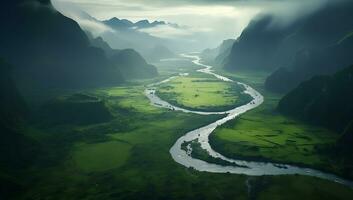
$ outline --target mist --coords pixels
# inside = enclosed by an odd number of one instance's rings
[[[277,27],[286,26],[303,17],[318,10],[327,4],[328,0],[290,1],[292,0],[280,1],[220,1],[215,2],[213,1],[161,1],[155,0],[146,5],[145,1],[138,0],[126,2],[122,1],[102,1],[98,2],[87,0],[54,0],[53,3],[56,8],[65,15],[74,19],[85,29],[91,32],[96,36],[102,35],[103,32],[112,31],[107,27],[95,20],[88,20],[78,13],[86,12],[93,17],[99,20],[105,20],[114,17],[130,20],[134,22],[145,19],[152,21],[164,21],[179,25],[178,28],[170,26],[160,26],[146,29],[140,31],[158,38],[167,39],[172,39],[179,44],[183,44],[178,47],[174,45],[170,45],[175,51],[198,51],[210,47],[216,47],[222,40],[229,39],[236,39],[251,20],[258,14],[271,14],[275,16],[272,26]]]

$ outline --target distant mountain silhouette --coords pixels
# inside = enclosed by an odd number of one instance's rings
[[[147,52],[144,56],[148,61],[153,62],[157,62],[161,60],[162,59],[172,58],[176,57],[175,53],[170,50],[170,49],[163,45],[157,45],[152,48],[151,48],[149,52]]]
[[[222,65],[224,60],[228,57],[231,51],[233,44],[237,41],[233,39],[226,39],[228,40],[224,40],[218,47],[211,49],[205,49],[201,54],[202,59],[203,59],[208,62],[215,62],[214,64],[218,65]]]
[[[126,49],[122,50],[115,50],[115,51],[110,58],[115,64],[119,69],[125,78],[129,79],[146,78],[152,78],[158,75],[157,69],[152,65],[147,64],[143,57],[134,50],[132,49]]]
[[[100,48],[104,50],[106,54],[108,59],[110,60],[114,67],[118,68],[122,74],[124,78],[129,79],[150,78],[154,77],[158,75],[157,69],[152,65],[148,64],[145,60],[139,53],[132,49],[128,49],[120,50],[112,49],[109,44],[104,41],[101,37],[94,38],[90,33],[87,33],[92,45],[96,47]]]
[[[112,19],[101,21],[105,24],[109,26],[114,29],[119,30],[124,30],[133,28],[137,29],[150,28],[155,27],[161,25],[166,25],[167,23],[163,21],[158,21],[150,22],[147,20],[141,20],[135,23],[132,22],[126,19],[119,19],[115,17],[111,18]]]

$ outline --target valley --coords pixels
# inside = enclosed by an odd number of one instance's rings
[[[0,9],[0,25],[4,28],[0,35],[0,200],[82,200],[121,200],[166,200],[212,200],[216,199],[257,200],[307,199],[314,200],[353,200],[353,61],[352,2],[348,0],[326,1],[257,0],[253,1],[222,0],[218,1],[165,0],[109,0],[97,2],[89,0],[14,0],[4,2]]]
[[[245,200],[251,195],[268,198],[279,193],[271,190],[282,191],[284,196],[292,191],[299,191],[302,196],[315,194],[318,198],[323,199],[322,193],[331,198],[345,199],[353,194],[350,188],[334,182],[317,178],[296,175],[248,177],[244,175],[233,175],[203,172],[199,172],[192,168],[187,168],[175,162],[169,152],[170,148],[178,138],[190,131],[221,119],[225,115],[201,115],[170,110],[156,107],[151,104],[144,94],[144,86],[174,74],[173,70],[153,80],[131,83],[125,86],[92,89],[76,91],[102,99],[114,118],[102,123],[84,125],[67,123],[48,128],[41,126],[33,127],[30,136],[46,144],[46,154],[37,158],[37,164],[30,170],[32,175],[31,179],[22,176],[21,184],[27,184],[26,182],[35,179],[36,183],[22,193],[21,198],[32,198],[44,196],[55,196],[55,198],[98,198],[113,199],[117,195],[124,198],[134,199],[145,198],[165,198],[163,194],[170,195],[168,191],[172,191],[175,198],[192,198],[215,199],[220,191],[224,197],[236,195]],[[276,153],[295,152],[299,156],[306,156],[307,152],[296,152],[296,150],[279,148]],[[192,70],[181,68],[181,73],[188,73],[192,76]],[[249,186],[247,182],[253,187],[258,188],[253,192],[247,192]],[[71,188],[64,192],[56,193],[57,188]],[[224,131],[222,126],[214,135],[217,136]],[[294,161],[290,158],[279,160],[285,163]],[[244,117],[261,108],[261,106],[253,111],[246,113]],[[325,142],[333,142],[334,138],[328,138]],[[254,154],[266,158],[266,154]],[[162,62],[158,67],[168,66]],[[259,144],[255,142],[248,146],[256,146]],[[43,165],[51,160],[52,165]],[[145,196],[141,191],[145,191],[150,196]],[[230,137],[226,137],[225,143],[227,144]],[[253,141],[250,134],[248,141]],[[189,189],[189,193],[185,193],[185,189]],[[283,182],[290,183],[284,186]],[[241,165],[235,167],[242,169]],[[275,160],[277,157],[269,157]],[[223,186],[229,184],[229,188]],[[210,162],[215,162],[211,158]],[[206,193],[205,188],[209,188]],[[230,164],[226,162],[222,164]]]

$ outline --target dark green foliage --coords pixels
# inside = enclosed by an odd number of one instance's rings
[[[22,134],[21,125],[28,112],[25,104],[18,92],[12,79],[11,75],[11,71],[12,67],[4,61],[0,60],[0,129],[0,168],[5,167],[10,168],[20,168],[28,165],[33,155],[34,147],[33,149],[34,143],[28,138]]]
[[[350,66],[353,62],[353,57],[350,55],[353,50],[353,37],[349,36],[351,37],[346,38],[341,42],[328,47],[324,48],[320,50],[305,50],[298,52],[294,63],[292,69],[285,68],[281,68],[276,71],[270,75],[267,79],[265,83],[266,88],[273,91],[278,92],[287,92],[292,89],[299,85],[301,81],[310,79],[313,75],[320,75],[331,74],[342,68],[342,66]]]
[[[104,101],[96,97],[83,94],[75,94],[70,96],[58,98],[50,102],[43,106],[41,113],[43,114],[43,121],[47,121],[52,124],[88,124],[105,122],[113,118],[113,117],[106,105]]]
[[[342,145],[345,149],[346,150],[351,153],[352,157],[353,155],[353,137],[353,119],[346,127],[339,141],[338,140],[338,144]]]
[[[323,76],[315,77],[308,81],[302,83],[295,89],[285,96],[283,98],[279,103],[278,108],[282,113],[288,114],[307,121],[325,126],[342,132],[346,126],[353,118],[353,66],[352,66],[330,77]]]

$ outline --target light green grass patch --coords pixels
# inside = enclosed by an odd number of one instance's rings
[[[207,78],[203,76],[197,78],[193,76],[194,77],[179,77],[168,82],[160,86],[158,90],[158,94],[161,98],[166,100],[172,103],[182,107],[195,109],[200,110],[217,110],[221,111],[232,107],[238,102],[242,92],[243,88],[233,83],[225,82],[208,76]]]
[[[77,167],[85,172],[97,172],[104,171],[119,167],[124,164],[129,156],[129,152],[132,146],[127,143],[120,142],[116,141],[109,141],[109,142],[90,144],[80,144],[76,146],[76,149],[73,154],[73,158],[75,163]]]

